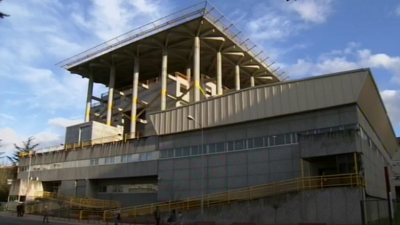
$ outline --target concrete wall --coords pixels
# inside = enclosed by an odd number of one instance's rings
[[[294,193],[246,202],[236,203],[222,206],[206,208],[204,218],[201,217],[200,210],[195,210],[187,212],[183,214],[185,224],[192,224],[196,221],[214,221],[220,225],[228,225],[234,222],[252,222],[256,224],[283,224],[281,225],[304,223],[325,223],[329,225],[333,224],[338,225],[361,224],[360,190],[355,188],[330,188],[332,189],[303,191],[299,193]],[[162,215],[166,220],[167,215],[166,213]],[[275,212],[274,206],[279,206]]]
[[[208,155],[204,157],[205,179],[205,193],[211,193],[222,192],[227,190],[240,188],[295,178],[301,176],[300,156],[297,145],[287,145],[283,146],[246,151],[231,152]],[[163,201],[176,200],[201,195],[202,185],[202,156],[159,160],[159,191],[158,200]]]
[[[115,141],[120,140],[122,140],[123,136],[122,137],[123,131],[122,127],[118,127],[108,126],[105,124],[94,121],[90,121],[90,122],[83,123],[68,127],[66,129],[65,144],[73,143],[77,143],[83,141],[87,141],[92,140],[97,141],[100,143],[102,142],[96,139],[108,137],[115,136]],[[82,127],[89,127],[89,128],[82,132]],[[119,137],[118,134],[122,134]]]
[[[119,193],[121,194],[115,193],[110,194],[104,193],[100,193],[96,195],[97,200],[98,199],[109,200],[115,201],[119,201],[123,207],[133,206],[138,205],[143,205],[157,202],[157,193]]]

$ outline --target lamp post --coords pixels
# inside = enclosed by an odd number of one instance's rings
[[[203,218],[204,212],[204,197],[205,181],[204,164],[204,138],[203,127],[201,123],[202,122],[197,121],[193,116],[189,115],[187,117],[188,120],[191,120],[199,124],[199,125],[201,129],[201,158],[202,176],[202,187],[201,204],[201,214]]]

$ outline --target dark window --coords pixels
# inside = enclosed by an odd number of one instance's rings
[[[191,149],[191,155],[199,155],[200,153],[199,146],[192,146]]]
[[[235,150],[240,150],[245,149],[244,142],[244,140],[238,140],[236,141],[235,142]]]
[[[277,136],[272,136],[274,144],[275,145],[281,145],[285,144],[285,142],[284,135],[275,135]]]
[[[224,152],[225,150],[225,145],[224,144],[226,143],[221,142],[223,143],[217,143],[216,146],[216,152]]]
[[[187,89],[186,85],[185,85],[181,83],[180,86],[180,92],[182,93],[186,93],[184,92],[188,90]]]
[[[168,156],[168,151],[166,150],[162,150],[164,151],[160,151],[160,158],[167,158]]]
[[[285,144],[291,144],[293,142],[292,139],[292,134],[286,134],[284,135],[285,137]]]
[[[186,147],[182,149],[182,156],[190,156],[190,147]]]
[[[170,158],[174,157],[174,149],[167,150],[168,154],[167,152],[167,157]]]
[[[341,130],[340,129],[340,127],[336,126],[338,127],[332,127],[331,130],[333,132]]]
[[[106,193],[107,191],[107,186],[99,186],[98,188],[98,192],[101,193]]]
[[[325,128],[321,129],[318,129],[318,133],[325,133],[330,132],[330,128]]]
[[[179,149],[175,149],[175,157],[179,157],[183,156],[183,149],[181,148],[177,148]]]
[[[216,151],[216,146],[214,142],[213,144],[209,144],[208,147],[209,153],[215,153]]]
[[[227,141],[227,150],[229,151],[233,151],[234,149],[234,142],[233,141],[229,141],[228,143]]]
[[[262,137],[257,137],[259,138],[254,138],[254,146],[255,148],[259,148],[264,147],[264,138]]]
[[[254,147],[254,139],[248,139],[247,144],[249,149],[255,148]]]
[[[123,186],[121,185],[113,185],[112,188],[112,192],[117,193],[122,193],[123,191]]]

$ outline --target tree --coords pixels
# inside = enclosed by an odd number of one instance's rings
[[[0,12],[0,18],[3,19],[4,17],[8,17],[11,16],[2,12]],[[0,4],[1,2],[3,0],[0,0]]]
[[[21,147],[16,144],[14,144],[14,145],[17,150],[17,151],[14,152],[12,156],[7,156],[7,157],[11,162],[14,165],[18,164],[20,159],[20,154],[23,153],[28,153],[34,150],[39,144],[34,144],[34,137],[29,137],[27,141],[23,141]]]

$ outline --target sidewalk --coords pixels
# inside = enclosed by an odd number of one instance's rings
[[[104,222],[90,221],[79,221],[72,219],[69,221],[65,218],[61,218],[50,216],[49,217],[49,222],[53,224],[57,224],[58,223],[75,225],[90,224],[102,224],[107,225],[107,224],[111,225],[114,223],[108,222],[109,223]],[[17,218],[21,219],[25,220],[29,220],[42,221],[43,219],[43,217],[39,215],[36,215],[26,214],[22,217],[17,217],[16,214],[17,213],[7,212],[0,212],[0,217]]]

